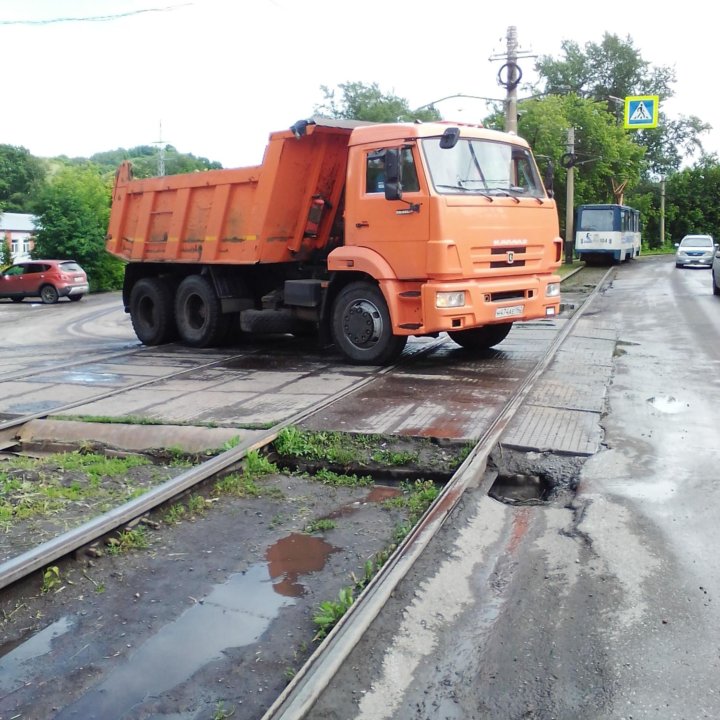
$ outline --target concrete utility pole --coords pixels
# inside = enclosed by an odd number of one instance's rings
[[[536,57],[528,52],[518,51],[517,30],[515,26],[508,26],[506,40],[507,40],[506,53],[502,55],[491,56],[489,60],[505,60],[498,73],[498,83],[506,88],[505,109],[505,131],[517,133],[518,129],[517,94],[517,88],[522,77],[522,72],[518,62],[519,57]]]
[[[572,164],[567,168],[566,199],[566,214],[565,237],[565,264],[571,264],[573,261],[573,254],[574,242],[573,238],[574,230],[574,168]],[[567,138],[567,152],[570,156],[574,155],[574,128],[569,128]]]
[[[160,120],[159,127],[159,140],[153,143],[158,145],[158,176],[163,177],[165,174],[165,147],[164,143],[162,139],[162,123]]]
[[[516,133],[518,128],[517,109],[517,87],[520,77],[520,70],[517,64],[517,34],[515,26],[509,26],[507,34],[507,68],[508,66],[506,108],[505,119],[506,131]]]
[[[665,242],[665,178],[662,178],[660,184],[661,197],[660,198],[660,247],[664,246]]]

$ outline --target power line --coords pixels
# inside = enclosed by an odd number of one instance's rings
[[[193,3],[185,3],[182,5],[178,5],[155,8],[147,8],[110,15],[81,17],[65,17],[35,20],[0,20],[0,25],[44,25],[61,23],[80,22],[105,22],[127,17],[148,13],[163,12],[195,4]]]

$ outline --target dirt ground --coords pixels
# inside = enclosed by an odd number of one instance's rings
[[[50,575],[40,572],[3,590],[0,602],[0,719],[96,718],[249,719],[259,718],[315,648],[313,617],[323,601],[337,601],[342,588],[352,588],[396,541],[399,527],[408,522],[409,508],[387,503],[415,479],[440,478],[460,463],[461,449],[405,439],[400,445],[388,440],[386,449],[399,452],[415,446],[417,459],[379,477],[372,484],[349,487],[328,485],[308,475],[278,471],[257,481],[259,493],[255,497],[215,496],[206,488],[202,509],[171,523],[161,510],[142,523],[147,548],[116,551],[103,542],[56,563]],[[158,483],[158,467],[133,468],[136,482]],[[353,470],[359,474],[378,471],[377,463],[361,461]],[[322,531],[310,532],[312,522],[330,520]],[[275,458],[283,468],[286,458]]]

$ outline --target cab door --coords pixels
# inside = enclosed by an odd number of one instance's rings
[[[348,189],[355,188],[346,195],[345,244],[369,248],[381,255],[390,265],[399,279],[412,279],[426,277],[426,259],[430,222],[429,214],[430,209],[427,182],[422,172],[416,144],[405,145],[400,148],[395,144],[353,147],[354,156],[350,162]],[[387,200],[385,196],[385,153],[388,148],[399,149],[402,171],[402,200]]]

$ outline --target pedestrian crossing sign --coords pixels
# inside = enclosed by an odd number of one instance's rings
[[[627,129],[641,129],[654,128],[658,126],[659,106],[659,96],[633,96],[625,98],[624,127]]]

